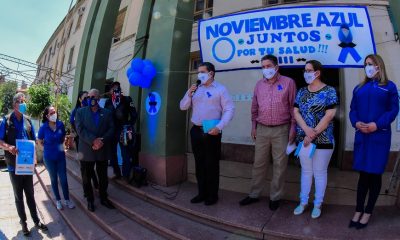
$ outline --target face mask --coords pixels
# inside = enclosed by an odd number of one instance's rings
[[[121,90],[119,89],[115,89],[114,91],[113,89],[112,97],[112,101],[117,104],[121,103],[120,102]]]
[[[88,106],[88,102],[89,98],[87,97],[85,97],[81,102],[82,106],[84,107]]]
[[[198,73],[198,79],[202,82],[200,83],[205,84],[209,79],[209,73]]]
[[[368,65],[366,66],[365,67],[365,72],[368,78],[370,78],[374,77],[377,72],[376,67],[372,65]]]
[[[57,118],[57,114],[52,114],[54,115],[51,115],[48,117],[49,121],[54,122],[56,122]]]
[[[20,103],[19,106],[19,110],[18,110],[21,114],[25,114],[26,112],[26,107],[27,109],[26,104],[27,103]]]
[[[262,69],[263,76],[267,79],[271,79],[275,76],[276,72],[275,68],[264,68],[266,69]]]
[[[94,107],[98,105],[98,100],[96,98],[92,97],[88,99],[88,104],[90,107]]]
[[[304,74],[304,78],[307,84],[310,84],[316,79],[315,72],[305,72]]]

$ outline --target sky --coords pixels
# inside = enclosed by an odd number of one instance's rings
[[[36,63],[37,58],[51,36],[68,11],[71,0],[0,0],[0,53],[14,57],[20,58],[24,60]]]

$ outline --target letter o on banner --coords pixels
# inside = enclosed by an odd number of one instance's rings
[[[236,48],[234,42],[230,39],[226,37],[222,37],[215,41],[212,48],[212,52],[213,56],[218,62],[222,63],[226,63],[230,62],[233,58],[235,54]],[[217,55],[217,50],[217,46],[220,45],[220,47],[223,43],[225,46],[227,42],[230,46],[231,44],[231,54],[227,57],[224,58]],[[229,52],[229,48],[225,47],[222,47],[218,48],[219,51],[218,52],[220,54],[224,52]]]

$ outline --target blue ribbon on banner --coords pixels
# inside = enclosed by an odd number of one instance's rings
[[[149,109],[149,113],[156,113],[157,111],[156,107],[157,103],[156,98],[155,100],[155,95],[151,93],[149,95],[149,104],[150,108]]]
[[[346,23],[341,25],[339,33],[339,40],[342,42],[338,45],[343,48],[342,49],[339,56],[338,61],[345,63],[348,55],[350,54],[357,63],[361,60],[361,56],[358,53],[354,48],[357,45],[353,43],[353,38],[349,27]],[[347,32],[347,35],[344,33]]]

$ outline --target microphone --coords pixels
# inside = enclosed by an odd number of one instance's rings
[[[194,94],[201,83],[201,80],[197,80],[196,83],[196,88],[197,86],[196,90],[192,91],[192,94]]]

